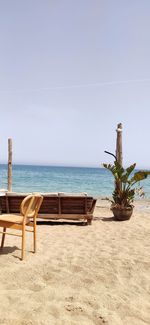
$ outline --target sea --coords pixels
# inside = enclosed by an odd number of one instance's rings
[[[56,192],[79,193],[83,192],[95,197],[99,197],[103,198],[110,197],[114,187],[114,181],[113,177],[110,172],[105,169],[101,168],[77,167],[71,167],[49,166],[17,165],[13,165],[12,180],[12,190],[16,192]],[[1,163],[0,168],[0,189],[7,189],[7,165]],[[145,199],[150,198],[150,176],[139,185],[143,187],[145,194]]]

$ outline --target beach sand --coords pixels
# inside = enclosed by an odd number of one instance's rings
[[[0,324],[19,325],[99,325],[104,324],[123,325],[139,325],[150,324],[150,202],[144,201],[135,203],[134,215],[129,221],[119,222],[114,221],[107,201],[98,200],[94,215],[95,219],[90,227],[77,223],[70,224],[65,222],[59,223],[38,224],[38,250],[37,254],[31,253],[32,243],[31,234],[27,234],[27,252],[25,261],[20,261],[20,239],[12,236],[7,236],[3,253],[0,257]]]

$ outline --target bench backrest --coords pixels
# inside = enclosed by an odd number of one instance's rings
[[[44,198],[41,206],[39,212],[39,214],[83,214],[92,213],[94,209],[96,202],[96,200],[89,196],[83,195],[80,196],[55,194],[54,195],[50,195],[42,194]],[[1,198],[2,206],[2,213],[19,213],[20,210],[20,206],[23,200],[27,194],[9,194],[9,192],[6,196]]]

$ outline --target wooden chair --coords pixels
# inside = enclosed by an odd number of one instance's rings
[[[6,234],[11,235],[22,237],[22,250],[21,259],[23,260],[25,256],[25,235],[26,231],[34,233],[33,234],[33,251],[35,254],[36,250],[36,218],[41,205],[43,200],[43,197],[39,194],[35,194],[33,195],[29,195],[24,198],[20,206],[20,214],[13,214],[9,213],[0,215],[0,227],[4,227],[3,228],[2,234],[1,249],[3,249],[5,237]],[[17,229],[22,231],[22,235],[18,234],[7,232],[6,231],[7,228]],[[32,230],[27,228],[32,226]]]

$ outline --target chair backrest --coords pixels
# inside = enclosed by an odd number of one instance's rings
[[[23,200],[20,207],[20,212],[23,216],[31,218],[36,217],[37,215],[43,200],[43,196],[37,193],[38,194],[30,195],[26,196]]]

